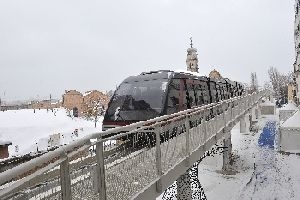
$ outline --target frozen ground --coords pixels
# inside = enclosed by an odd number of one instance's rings
[[[35,114],[32,109],[27,109],[21,110],[0,112],[0,140],[9,141],[13,142],[11,146],[9,146],[9,150],[10,156],[24,154],[37,151],[37,146],[39,150],[43,150],[47,149],[49,136],[53,134],[61,133],[60,144],[65,144],[82,137],[90,133],[99,132],[101,131],[102,119],[101,117],[95,129],[94,126],[94,122],[85,120],[81,118],[72,118],[67,116],[66,109],[55,109],[55,112],[48,111],[44,109],[40,110],[35,110]],[[78,137],[73,133],[75,129],[78,129]],[[19,152],[15,152],[15,146],[18,145]]]
[[[224,175],[220,173],[222,165],[222,156],[218,156],[207,158],[199,165],[199,179],[203,187],[208,200],[223,200],[234,199],[238,200],[247,199],[279,199],[277,200],[286,199],[300,199],[300,156],[294,155],[283,155],[276,152],[276,142],[275,143],[275,149],[269,139],[275,136],[264,130],[263,129],[266,125],[275,124],[275,128],[279,125],[273,122],[278,122],[278,117],[274,116],[264,116],[260,122],[259,125],[261,129],[256,133],[241,134],[239,131],[239,125],[235,126],[232,132],[232,136],[234,163],[232,169],[237,173],[234,175]]]

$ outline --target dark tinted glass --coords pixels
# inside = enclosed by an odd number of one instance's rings
[[[167,111],[167,114],[171,114],[179,111],[179,102],[180,84],[180,80],[176,79],[173,79],[170,84],[169,86],[168,93]]]
[[[194,87],[193,84],[189,83],[187,83],[187,88],[188,94],[187,98],[189,98],[189,106],[191,107],[196,106],[196,99],[194,91]]]
[[[209,90],[210,88],[210,93],[212,102],[210,103],[212,103],[216,102],[216,98],[217,94],[215,82],[210,82],[210,84],[209,82],[210,86]]]
[[[115,93],[107,111],[106,116],[106,120],[116,120],[120,121],[129,120],[144,120],[153,118],[159,116],[162,110],[163,102],[164,97],[167,86],[167,80],[150,80],[146,81],[144,80],[128,83],[122,83],[119,87]]]

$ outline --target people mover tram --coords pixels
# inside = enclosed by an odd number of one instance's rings
[[[233,97],[242,95],[244,89],[242,84],[228,79],[215,79],[202,76],[198,76],[188,73],[163,70],[161,71],[154,71],[142,73],[136,76],[131,76],[125,79],[118,87],[110,101],[104,117],[102,129],[105,130],[116,127],[128,125],[135,122],[148,120],[159,116],[171,114],[194,107],[208,104],[228,99]]]

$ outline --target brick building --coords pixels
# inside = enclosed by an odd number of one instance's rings
[[[31,102],[28,107],[30,109],[49,109],[58,108],[62,105],[61,104],[58,100],[43,100],[39,101],[31,101]]]
[[[72,111],[74,117],[79,116],[80,116],[87,111],[87,109],[93,105],[93,103],[97,102],[104,106],[104,109],[106,109],[108,105],[109,99],[109,97],[105,94],[101,92],[96,90],[92,90],[87,92],[83,95],[83,94],[75,90],[68,90],[70,91],[66,91],[64,95],[63,94],[62,107],[63,107]]]
[[[71,111],[72,111],[73,115],[76,117],[80,116],[83,111],[83,95],[79,92],[75,90],[66,90],[65,93],[62,98],[62,107],[63,107]]]
[[[222,78],[221,74],[216,70],[215,69],[213,70],[209,73],[209,77],[212,78],[218,79]]]
[[[3,159],[9,157],[8,146],[12,144],[12,142],[8,141],[4,141],[0,140],[0,159]]]
[[[105,94],[101,92],[96,90],[94,90],[86,92],[83,96],[84,109],[86,109],[86,107],[92,104],[96,101],[97,102],[101,103],[103,105],[105,109],[108,107],[109,97]]]

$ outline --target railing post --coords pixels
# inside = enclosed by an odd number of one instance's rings
[[[203,132],[204,139],[203,140],[203,144],[200,145],[203,145],[204,150],[205,150],[205,146],[207,139],[207,126],[206,115],[206,111],[203,111],[203,122],[200,122],[204,124],[202,124],[204,133]]]
[[[230,105],[231,103],[230,108],[230,117],[231,115],[230,121],[232,121],[233,117],[233,104],[234,106],[233,101],[230,101]]]
[[[187,163],[186,161],[186,166],[189,167],[190,165],[189,159],[190,153],[190,127],[189,116],[187,115],[185,120],[186,134],[186,159]]]
[[[71,192],[71,181],[69,165],[69,159],[66,155],[62,155],[62,156],[66,156],[65,160],[60,164],[60,177],[61,191],[62,199],[65,200],[70,200],[72,199]]]
[[[158,193],[161,193],[162,191],[162,184],[160,178],[162,175],[162,165],[161,154],[160,137],[160,128],[158,127],[155,128],[156,142],[156,163],[157,175],[159,176],[159,180],[156,183],[156,189]]]
[[[97,165],[96,169],[97,179],[97,183],[96,185],[98,186],[99,200],[106,200],[106,190],[105,173],[104,157],[103,148],[103,142],[102,140],[98,140],[96,144],[96,153]]]
[[[226,120],[226,108],[224,107],[227,107],[223,105],[226,103],[222,103],[223,115],[224,126],[225,128],[227,123]],[[228,106],[228,108],[229,108],[229,107]]]

